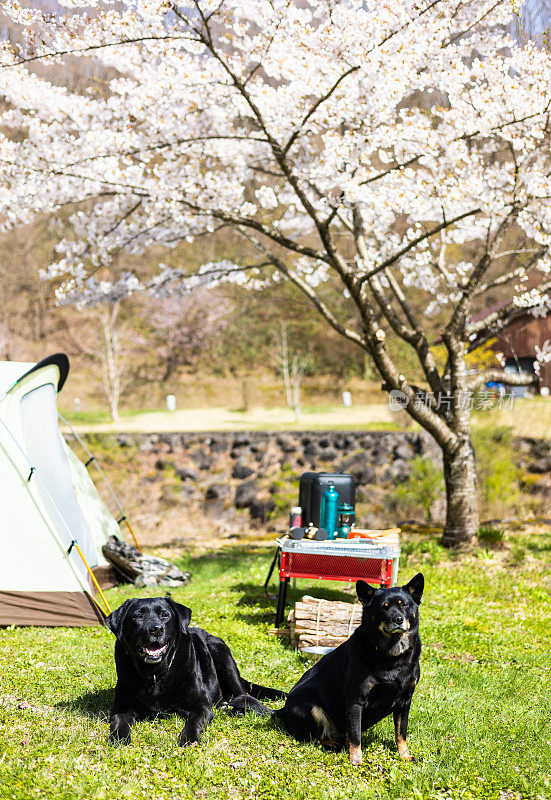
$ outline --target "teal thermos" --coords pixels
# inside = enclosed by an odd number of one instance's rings
[[[320,521],[320,527],[324,528],[328,533],[328,539],[335,539],[338,525],[338,515],[339,495],[333,483],[330,483],[328,487],[323,493],[321,498]]]

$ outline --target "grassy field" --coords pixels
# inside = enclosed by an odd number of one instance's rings
[[[404,541],[400,576],[403,583],[421,569],[428,583],[422,609],[422,677],[411,708],[409,745],[417,763],[401,763],[396,754],[390,718],[363,735],[364,766],[351,768],[344,753],[327,753],[315,744],[298,744],[273,722],[256,717],[232,718],[219,711],[199,747],[181,752],[175,743],[183,722],[176,717],[136,724],[131,746],[114,748],[107,743],[107,716],[114,689],[113,636],[105,629],[5,629],[0,631],[1,711],[0,797],[20,800],[96,798],[265,798],[436,800],[546,800],[551,796],[551,666],[549,658],[551,614],[551,544],[543,535],[510,535],[504,549],[452,557],[433,540],[414,538]],[[267,636],[273,617],[273,601],[264,596],[261,587],[272,551],[239,546],[177,560],[194,574],[192,582],[172,595],[193,608],[193,622],[227,639],[245,677],[288,689],[310,663],[281,640]],[[309,585],[301,582],[292,600],[306,592],[337,599],[353,599],[342,584]],[[114,607],[130,596],[154,595],[155,590],[112,589],[108,598]]]

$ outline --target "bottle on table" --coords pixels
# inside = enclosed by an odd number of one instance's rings
[[[328,487],[323,493],[321,499],[320,522],[320,526],[328,531],[328,539],[335,539],[338,526],[338,517],[339,495],[333,483],[331,481]]]

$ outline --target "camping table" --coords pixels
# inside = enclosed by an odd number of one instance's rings
[[[365,539],[335,540],[321,542],[307,539],[297,540],[283,538],[277,540],[278,550],[280,579],[275,620],[275,628],[279,627],[284,616],[287,588],[290,578],[308,578],[318,580],[335,580],[353,582],[362,579],[370,583],[388,587],[394,585],[397,579],[400,550],[400,546],[381,545]],[[271,576],[271,569],[264,585],[266,586]]]

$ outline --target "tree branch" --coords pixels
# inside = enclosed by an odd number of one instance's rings
[[[547,251],[549,247],[543,247],[537,251],[527,264],[517,268],[509,273],[498,277],[480,286],[474,293],[475,297],[480,295],[491,289],[505,284],[528,273],[537,262]],[[512,251],[512,254],[517,254],[528,251]],[[499,257],[510,254],[500,253],[493,260]]]
[[[55,51],[25,58],[11,64],[5,64],[1,65],[1,69],[9,69],[33,62],[39,60],[64,56],[67,55],[78,55],[107,48],[131,44],[137,44],[148,41],[185,40],[189,40],[196,41],[192,37],[185,35],[165,35],[163,36],[148,36],[126,39],[78,48]]]
[[[388,258],[383,262],[368,272],[359,279],[359,286],[367,281],[373,276],[390,266],[402,257],[406,253],[423,241],[429,238],[445,228],[450,226],[461,220],[480,213],[481,209],[476,208],[441,223],[415,239],[402,248],[396,253]]]
[[[475,378],[468,382],[468,391],[474,391],[483,385],[489,382],[501,383],[510,386],[520,386],[539,385],[539,380],[537,375],[528,373],[510,373],[497,369],[491,369],[479,374]]]

